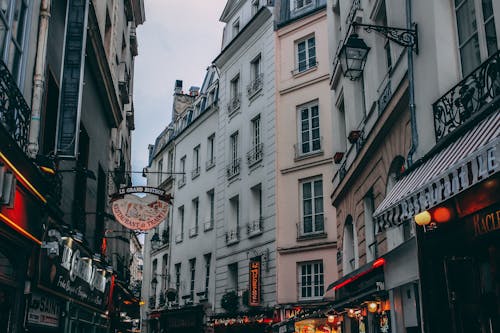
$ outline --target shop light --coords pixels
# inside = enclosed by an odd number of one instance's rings
[[[16,178],[20,180],[22,184],[26,186],[29,190],[45,204],[47,203],[47,200],[28,180],[10,161],[1,151],[0,154],[0,159],[4,161],[4,162],[13,172],[16,176]]]
[[[435,209],[433,213],[434,220],[439,223],[444,223],[448,222],[451,218],[451,213],[449,209],[445,207],[439,207]]]
[[[379,258],[377,259],[373,262],[372,267],[374,269],[382,266],[385,265],[385,261],[386,262],[384,258]]]
[[[0,213],[0,219],[2,220],[11,227],[18,232],[23,235],[32,240],[36,243],[40,245],[42,244],[42,242],[30,233],[18,225],[4,214]]]
[[[371,302],[369,302],[367,306],[368,310],[370,313],[374,313],[377,312],[378,308],[378,303],[373,301]]]
[[[335,315],[331,314],[329,314],[327,318],[327,322],[330,324],[333,324],[335,321]]]
[[[417,225],[422,226],[427,225],[431,222],[432,218],[430,213],[428,211],[424,211],[414,216],[414,219]]]

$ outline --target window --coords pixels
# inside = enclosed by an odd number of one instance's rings
[[[183,156],[180,160],[180,168],[181,176],[179,182],[179,187],[182,187],[186,182],[186,177],[185,173],[186,169],[186,156]]]
[[[496,32],[493,9],[492,0],[454,0],[457,24],[458,40],[458,46],[460,54],[462,67],[462,74],[465,76],[478,66],[484,60],[498,50],[498,40]]]
[[[358,267],[359,262],[358,262],[357,239],[356,231],[354,227],[353,221],[351,216],[349,215],[346,219],[344,226],[343,245],[343,274],[345,275],[351,272]]]
[[[239,19],[240,18],[236,19],[232,26],[232,31],[233,35],[232,33],[233,39],[240,31],[240,24]]]
[[[238,153],[238,132],[236,132],[230,136],[230,158],[234,164],[236,160],[237,161],[239,156]]]
[[[207,169],[211,168],[215,163],[214,146],[215,134],[213,134],[209,136],[207,140]]]
[[[171,173],[172,172],[173,172],[174,167],[173,169],[174,155],[173,150],[169,150],[167,156],[167,172]]]
[[[179,297],[181,281],[181,263],[177,263],[176,265],[175,263],[175,284],[177,300],[176,299],[177,303],[179,301]]]
[[[192,302],[194,299],[195,278],[196,270],[196,258],[192,258],[194,259],[190,259],[190,298]]]
[[[251,203],[250,218],[250,222],[248,226],[248,234],[252,235],[258,233],[262,231],[263,210],[262,195],[262,184],[258,184],[251,188]]]
[[[162,273],[161,271],[162,279],[162,290],[166,290],[168,286],[168,254],[164,254],[162,258]]]
[[[316,61],[315,38],[314,35],[305,39],[301,40],[296,43],[297,59],[297,70],[299,73],[307,70],[316,66],[317,62]]]
[[[196,235],[198,233],[199,221],[199,199],[197,198],[196,197],[193,201],[194,219],[194,225]]]
[[[302,155],[317,152],[321,150],[320,126],[319,115],[319,111],[317,103],[313,103],[302,106],[298,108],[300,122],[299,125],[299,140],[300,150],[299,154]]]
[[[238,264],[236,261],[235,263],[229,264],[228,267],[228,282],[227,286],[229,290],[232,290],[237,291],[238,289]]]
[[[259,146],[261,142],[260,133],[260,124],[261,122],[260,115],[251,120],[252,130],[252,145],[254,148]]]
[[[213,224],[214,219],[215,203],[214,190],[212,189],[207,193],[209,198],[209,216],[211,224]]]
[[[159,274],[157,272],[158,264],[158,260],[156,259],[154,259],[152,263],[152,274],[153,278],[157,278],[155,277]],[[152,296],[156,296],[156,289],[157,285],[156,284],[151,286],[153,286]]]
[[[162,182],[162,177],[163,173],[162,175],[163,169],[163,159],[160,159],[158,162],[158,169],[157,173],[158,172],[157,176],[158,184],[161,184]]]
[[[377,242],[375,235],[375,225],[373,220],[374,206],[374,201],[373,190],[371,189],[365,196],[363,201],[364,209],[365,234],[366,246],[366,259],[368,263],[378,257],[378,253]]]
[[[179,225],[180,233],[178,233],[176,237],[176,241],[177,243],[182,242],[184,233],[184,223],[185,213],[184,206],[180,206],[178,209],[179,217]]]
[[[303,219],[302,232],[303,234],[318,233],[324,232],[324,223],[323,200],[322,178],[301,182],[302,200],[302,214]]]
[[[346,121],[345,110],[344,97],[345,96],[341,95],[337,104],[338,114],[339,115],[338,122],[338,137],[339,141],[341,144],[341,150],[344,151],[347,149],[347,137],[346,130],[347,126]]]
[[[293,11],[297,11],[302,9],[312,4],[313,2],[313,0],[291,0],[291,7]]]
[[[320,261],[316,262],[299,263],[299,299],[305,299],[322,298],[324,291],[324,281],[323,262]]]
[[[208,298],[208,294],[210,279],[210,272],[211,258],[211,254],[209,253],[204,256],[205,260],[205,298]]]
[[[231,214],[230,221],[235,221],[232,223],[236,224],[233,226],[233,230],[235,227],[237,231],[239,227],[239,215],[240,209],[239,200],[239,196],[236,196],[230,199]]]
[[[258,56],[251,61],[251,81],[254,81],[260,78],[261,72],[261,55],[259,54]]]
[[[27,17],[29,1],[25,0],[17,0],[5,1],[0,1],[0,58],[4,61],[17,83],[19,84],[21,80],[21,72],[25,42],[25,38],[28,22]]]
[[[254,15],[258,12],[259,8],[259,0],[252,0],[251,7],[252,5],[251,10],[252,17]]]
[[[200,144],[193,149],[193,163],[192,178],[196,178],[200,173],[200,153],[199,155],[200,148]]]
[[[231,88],[230,94],[230,98],[233,100],[239,97],[239,85],[240,77],[238,73],[230,82],[230,90]]]

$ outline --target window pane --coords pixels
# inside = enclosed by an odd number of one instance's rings
[[[465,44],[460,50],[462,69],[463,75],[466,76],[468,74],[480,64],[480,57],[479,44],[477,34],[472,39]]]
[[[483,17],[485,21],[493,15],[492,1],[490,0],[482,0],[482,3]]]
[[[311,183],[304,183],[303,186],[303,197],[304,199],[308,199],[312,197],[311,190]]]
[[[304,200],[303,205],[304,215],[307,216],[312,214],[312,200]]]
[[[312,225],[312,217],[310,216],[304,218],[304,233],[309,233],[313,232]]]
[[[315,216],[315,231],[318,232],[323,231],[324,229],[324,218],[323,214],[319,214]]]
[[[17,4],[14,13],[14,17],[12,25],[12,33],[13,39],[14,37],[21,46],[23,43],[24,28],[25,24],[26,8],[22,1],[17,1]]]
[[[315,199],[314,204],[315,208],[315,212],[316,214],[324,212],[323,211],[323,197],[319,197]]]
[[[3,54],[3,53],[5,42],[6,35],[7,31],[5,24],[4,24],[2,19],[0,17],[0,59]]]
[[[498,50],[497,43],[497,38],[495,29],[495,25],[494,18],[493,18],[485,25],[486,41],[488,53],[488,56],[490,56]]]
[[[469,39],[473,35],[477,33],[477,26],[475,9],[473,0],[467,0],[456,10],[457,24],[459,40],[459,44],[461,45]]]

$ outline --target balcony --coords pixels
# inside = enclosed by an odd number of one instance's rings
[[[227,232],[226,233],[226,243],[227,245],[231,245],[236,243],[239,242],[239,232],[238,227]]]
[[[237,94],[236,96],[232,97],[230,101],[227,106],[228,114],[228,116],[232,116],[236,111],[240,109],[241,103],[241,94]]]
[[[261,217],[257,219],[252,221],[247,224],[247,233],[249,238],[254,237],[258,235],[262,234],[263,230],[263,218]]]
[[[500,97],[500,51],[498,51],[435,102],[433,105],[434,125],[436,142],[440,141],[458,128],[481,115],[481,116],[489,114],[496,110],[495,105],[499,105]]]
[[[186,183],[186,177],[184,173],[183,176],[182,174],[178,181],[178,188],[179,188],[183,187]]]
[[[30,117],[31,111],[9,70],[6,66],[3,61],[0,60],[0,124],[10,135],[24,152],[28,152]]]
[[[226,168],[227,176],[228,180],[229,180],[240,174],[240,170],[241,158],[235,158]]]
[[[305,240],[321,238],[326,238],[327,234],[324,227],[327,219],[324,215],[317,215],[312,221],[308,222],[307,229],[303,219],[297,225],[297,240]]]
[[[192,171],[191,174],[192,179],[193,179],[197,178],[200,174],[200,170],[201,170],[200,166],[195,167]]]
[[[192,238],[197,236],[198,234],[198,225],[195,225],[195,226],[189,229],[189,237]]]
[[[205,232],[213,229],[214,227],[214,220],[211,218],[208,219],[208,220],[204,222],[203,227]]]
[[[248,98],[253,98],[256,94],[262,90],[263,84],[263,75],[261,72],[247,87]]]
[[[181,243],[183,240],[184,237],[182,232],[181,234],[177,234],[175,238],[176,243]]]
[[[247,153],[247,157],[248,165],[252,166],[263,160],[263,143],[261,143],[254,145],[254,147]]]
[[[311,144],[304,144],[300,143],[294,144],[294,153],[295,153],[294,157],[295,161],[311,157],[315,157],[323,154],[323,137],[320,137],[318,141],[318,139],[314,140],[313,139]]]
[[[214,167],[215,165],[215,157],[213,156],[212,158],[206,161],[206,170],[208,170]]]

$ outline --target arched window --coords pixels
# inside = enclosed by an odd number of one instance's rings
[[[352,217],[349,215],[346,219],[344,226],[343,243],[343,269],[344,275],[349,273],[358,267],[359,264],[358,259],[357,240],[356,229],[355,229]]]

